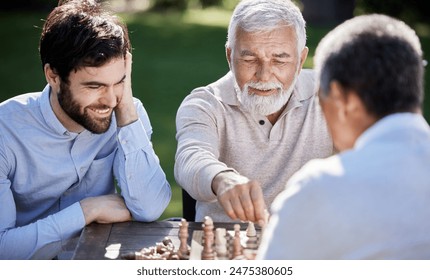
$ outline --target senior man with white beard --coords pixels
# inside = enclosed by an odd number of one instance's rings
[[[194,89],[184,100],[178,109],[176,121],[178,143],[175,161],[175,176],[177,183],[196,200],[196,221],[202,221],[207,215],[217,222],[250,221],[263,225],[267,216],[266,210],[294,172],[310,160],[316,158],[323,158],[333,154],[333,144],[320,108],[315,86],[314,74],[312,70],[302,68],[307,56],[305,21],[298,7],[289,0],[242,0],[235,9],[229,25],[226,46],[226,55],[230,70],[226,75],[210,85]]]

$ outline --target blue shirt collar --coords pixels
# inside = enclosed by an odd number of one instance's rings
[[[50,103],[50,99],[51,89],[50,84],[46,85],[42,92],[42,95],[40,100],[40,104],[41,112],[48,126],[56,132],[57,134],[62,135],[77,135],[76,133],[70,132],[66,129],[58,119],[55,114]]]
[[[356,141],[354,147],[355,149],[359,149],[378,138],[391,132],[396,131],[407,131],[410,129],[414,129],[420,131],[429,131],[429,125],[421,114],[411,113],[394,113],[396,114],[391,114],[381,119],[374,124],[361,134]]]

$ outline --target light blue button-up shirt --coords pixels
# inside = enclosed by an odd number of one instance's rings
[[[43,92],[31,93],[18,96],[0,104],[0,259],[25,259],[39,256],[38,252],[54,243],[62,243],[77,235],[85,225],[85,219],[79,201],[86,197],[115,193],[115,179],[134,219],[141,221],[154,221],[161,215],[170,201],[171,189],[150,141],[152,130],[148,116],[141,102],[135,99],[139,120],[124,127],[117,128],[115,115],[108,131],[102,134],[94,134],[86,130],[78,134],[68,131],[55,116],[49,101],[50,87],[46,86]]]

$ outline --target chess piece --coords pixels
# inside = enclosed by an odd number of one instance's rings
[[[257,235],[255,227],[253,222],[248,222],[248,226],[246,232],[246,234],[248,237],[252,237]]]
[[[270,215],[267,209],[266,209],[264,213],[264,223],[261,228],[260,232],[260,236],[263,236],[264,231],[269,221],[270,217]],[[260,237],[257,241],[257,245],[259,248],[259,244],[261,240],[261,239]]]
[[[246,248],[248,249],[255,250],[258,248],[257,237],[257,233],[253,222],[249,222],[248,225],[246,232],[247,239],[246,244]]]
[[[226,234],[226,229],[224,228],[216,228],[215,233],[215,248],[216,258],[221,260],[222,259],[228,259],[227,243]]]
[[[203,229],[203,249],[201,255],[201,259],[204,260],[211,260],[215,259],[215,254],[213,249],[214,239],[214,233],[213,231],[214,227],[212,219],[208,216],[206,216],[202,225]]]
[[[240,230],[240,226],[239,224],[235,224],[234,227],[233,247],[233,259],[241,259],[243,256],[243,249],[241,243]]]
[[[128,253],[124,253],[120,255],[120,258],[126,260],[135,260],[137,259],[137,255],[141,253],[138,252],[126,252]]]
[[[185,220],[187,219],[181,219],[181,221],[179,225],[179,231],[178,236],[180,240],[180,246],[177,253],[179,259],[184,260],[188,260],[190,256],[190,249],[187,243],[188,237],[189,237],[188,228],[189,223]]]

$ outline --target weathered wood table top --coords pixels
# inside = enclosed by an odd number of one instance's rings
[[[179,248],[180,242],[178,235],[180,221],[160,221],[148,223],[136,222],[130,222],[107,224],[101,224],[93,223],[85,227],[81,234],[75,251],[71,259],[82,260],[121,259],[121,255],[132,252],[136,252],[148,247],[155,246],[157,242],[162,242],[166,236],[171,239],[175,247]],[[198,222],[188,222],[189,226],[188,230],[189,234],[188,241],[189,246],[192,240],[193,230],[202,230],[202,223]],[[214,223],[214,227],[222,227],[232,231],[235,223]],[[241,224],[241,230],[246,230],[248,224]]]

